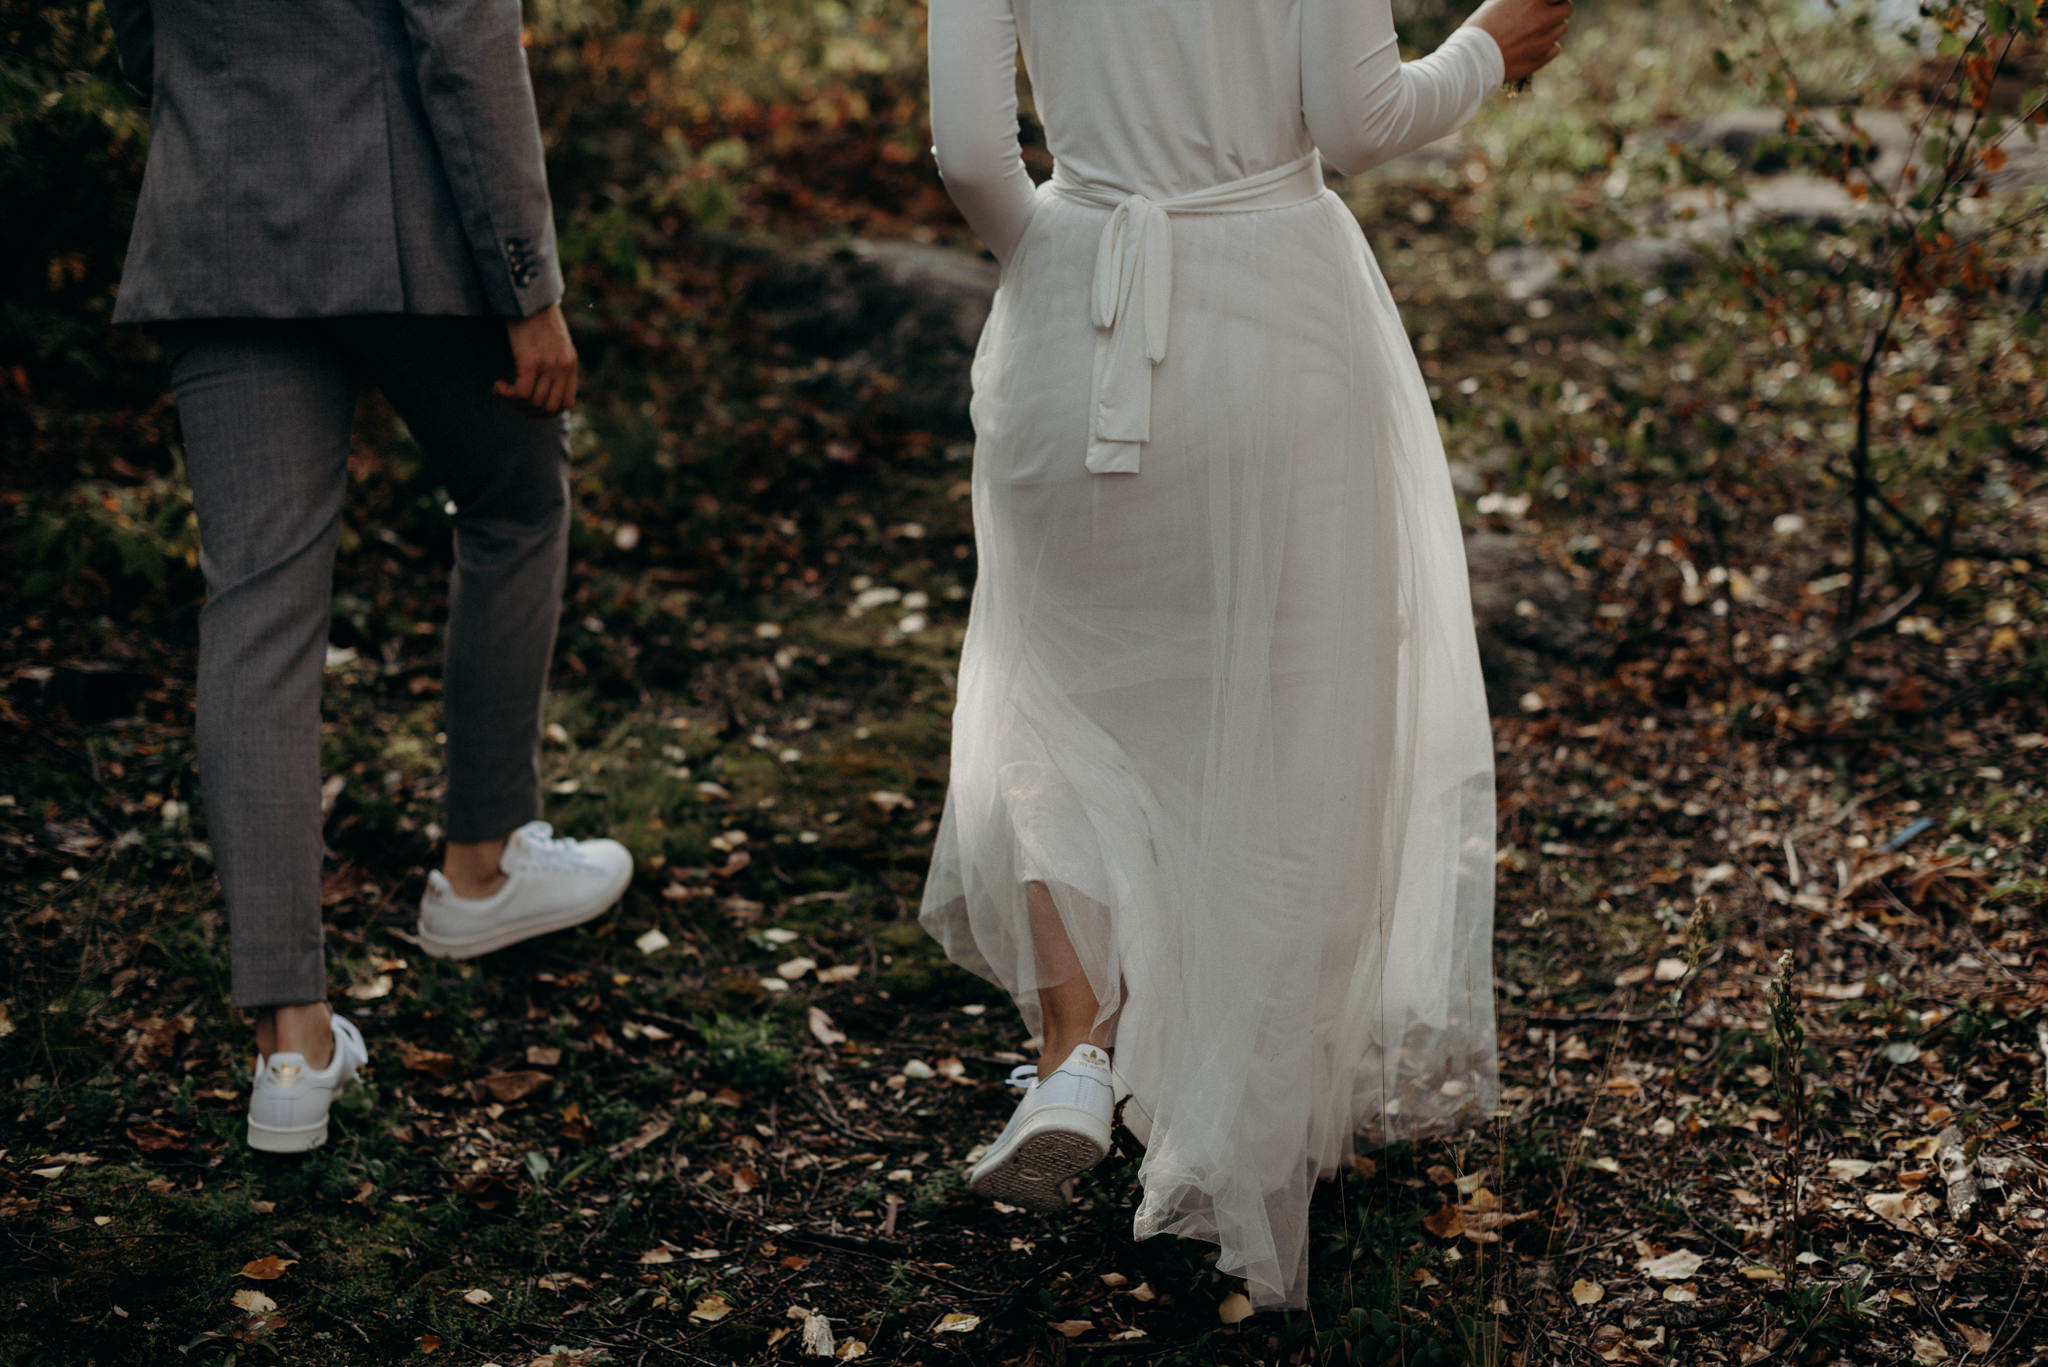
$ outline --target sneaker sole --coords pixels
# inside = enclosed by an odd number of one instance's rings
[[[628,877],[598,900],[576,907],[542,920],[525,921],[461,939],[439,937],[428,930],[423,919],[417,926],[416,935],[420,948],[431,957],[461,960],[477,957],[539,936],[574,927],[597,918],[617,903],[630,883],[630,871]]]
[[[1061,1210],[1071,1201],[1073,1179],[1100,1163],[1109,1154],[1109,1141],[1096,1116],[1070,1107],[1046,1108],[1033,1127],[1015,1140],[1009,1151],[985,1159],[970,1178],[969,1187],[977,1195],[1044,1214]]]
[[[266,1126],[250,1119],[247,1128],[247,1144],[254,1150],[270,1153],[297,1153],[309,1151],[325,1144],[329,1130],[328,1122],[324,1119],[314,1124],[287,1128]]]

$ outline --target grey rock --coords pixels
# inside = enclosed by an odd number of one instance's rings
[[[998,269],[992,262],[947,249],[911,243],[879,243],[856,239],[833,247],[793,252],[770,265],[747,291],[744,302],[773,339],[798,354],[828,363],[819,372],[826,399],[862,405],[878,420],[952,437],[968,434],[969,369],[996,288]]]
[[[1489,704],[1496,712],[1517,710],[1521,695],[1550,676],[1559,662],[1578,662],[1592,658],[1598,648],[1593,599],[1562,569],[1542,556],[1533,538],[1513,532],[1479,531],[1467,534],[1465,543],[1474,617]]]

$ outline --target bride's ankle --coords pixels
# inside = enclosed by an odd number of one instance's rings
[[[1065,1063],[1076,1050],[1093,1042],[1086,1034],[1069,1037],[1049,1039],[1039,1061],[1039,1077],[1045,1077]],[[1108,1051],[1106,1046],[1097,1045],[1106,1055]]]

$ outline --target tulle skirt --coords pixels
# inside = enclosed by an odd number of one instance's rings
[[[1498,1092],[1490,956],[1494,825],[1492,755],[1456,507],[1428,394],[1386,285],[1353,216],[1334,195],[1269,211],[1175,218],[1168,354],[1154,372],[1152,431],[1138,474],[1093,475],[1084,468],[1097,341],[1088,296],[1106,212],[1045,190],[1005,273],[973,367],[973,508],[980,565],[959,674],[951,779],[921,919],[954,961],[1006,988],[1034,1034],[1040,1026],[1037,992],[1064,971],[1032,933],[1025,885],[1045,883],[1114,1036],[1114,1062],[1153,1119],[1134,1231],[1210,1239],[1259,1306],[1304,1302],[1310,1191],[1356,1146],[1441,1129],[1489,1112]]]

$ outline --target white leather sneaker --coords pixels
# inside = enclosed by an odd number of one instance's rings
[[[431,871],[422,901],[417,937],[423,950],[436,958],[469,959],[546,933],[578,925],[596,917],[616,903],[631,880],[633,859],[624,846],[610,839],[577,840],[553,836],[551,825],[536,820],[517,829],[509,836],[499,865],[507,880],[487,898],[466,898],[458,895],[441,871]]]
[[[333,1055],[326,1068],[312,1070],[301,1052],[280,1052],[256,1058],[247,1128],[247,1141],[252,1149],[274,1153],[304,1152],[322,1146],[328,1137],[328,1119],[332,1098],[343,1090],[367,1061],[367,1049],[359,1029],[346,1018],[332,1014]]]
[[[1151,1112],[1136,1095],[1134,1089],[1112,1061],[1111,1074],[1114,1096],[1113,1122],[1120,1121],[1141,1149],[1149,1147],[1152,1124]],[[1037,1074],[1037,1066],[1027,1064],[1015,1067],[1007,1080],[1009,1085],[1023,1091],[1028,1091]]]
[[[1100,1162],[1110,1151],[1115,1091],[1107,1053],[1096,1045],[1081,1044],[1046,1078],[1033,1077],[1006,1127],[970,1172],[967,1186],[977,1194],[1039,1212],[1059,1211],[1071,1200],[1074,1177]],[[1012,1081],[1021,1081],[1027,1069],[1018,1069]]]

